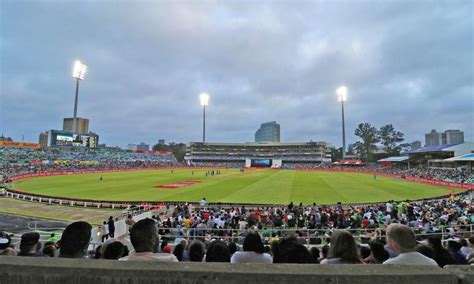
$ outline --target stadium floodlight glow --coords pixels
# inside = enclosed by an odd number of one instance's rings
[[[74,63],[73,72],[72,76],[76,79],[76,85],[75,100],[74,107],[73,120],[72,131],[77,134],[77,107],[78,101],[79,85],[79,81],[84,79],[85,75],[87,71],[87,65],[86,65],[82,62],[80,60],[76,60]]]
[[[336,91],[336,92],[338,96],[338,102],[345,102],[347,99],[347,87],[343,86],[339,87]]]
[[[343,86],[340,86],[336,91],[336,92],[338,96],[338,102],[342,103],[341,104],[342,116],[342,145],[342,157],[344,160],[346,156],[345,147],[345,127],[344,108],[344,102],[347,101],[347,87]]]
[[[87,71],[87,65],[86,65],[79,60],[77,60],[74,62],[73,73],[73,77],[79,80],[83,80]]]
[[[209,99],[209,95],[206,93],[201,93],[200,96],[200,102],[202,107],[203,105],[203,143],[205,143],[205,112],[207,105],[208,107]]]
[[[209,95],[206,93],[201,93],[200,96],[200,100],[201,106],[205,106],[204,107],[208,106],[209,100]]]

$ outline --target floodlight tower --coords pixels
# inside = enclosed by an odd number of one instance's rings
[[[84,79],[87,69],[87,65],[78,60],[77,59],[74,63],[73,72],[72,76],[76,79],[76,84],[75,101],[74,106],[73,123],[72,129],[76,134],[77,130],[77,107],[78,101],[79,85],[79,81]]]
[[[344,110],[344,103],[347,99],[347,87],[343,86],[340,86],[336,91],[338,98],[338,102],[342,103],[341,104],[342,114],[342,140],[343,144],[342,151],[342,157],[344,160],[346,156],[345,147],[345,129]]]
[[[209,95],[206,93],[201,93],[200,96],[200,102],[202,107],[203,105],[203,143],[205,143],[205,112],[207,105],[208,107],[209,99]]]

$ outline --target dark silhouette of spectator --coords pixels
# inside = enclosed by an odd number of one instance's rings
[[[88,223],[83,221],[79,221],[69,224],[71,225],[67,226],[62,235],[61,239],[59,243],[60,250],[59,257],[70,258],[82,258],[86,255],[89,244],[91,237],[91,232],[92,226]]]
[[[114,220],[112,216],[110,216],[108,222],[109,236],[112,238],[114,238],[115,232],[115,224]]]
[[[359,256],[356,243],[351,233],[345,230],[336,230],[331,237],[331,241],[327,259],[323,260],[320,264],[353,264],[362,263]]]
[[[203,243],[202,242],[198,240],[194,240],[191,244],[189,248],[189,260],[192,262],[202,262],[205,252],[205,248]]]
[[[287,253],[286,262],[287,263],[297,263],[301,264],[308,263],[313,263],[313,257],[304,245],[297,243],[292,243]]]
[[[139,221],[134,224],[131,230],[130,235],[130,240],[135,250],[128,255],[119,259],[125,261],[147,261],[170,262],[178,262],[177,258],[173,254],[165,253],[158,253],[159,241],[159,237],[157,228],[156,223],[153,219],[146,218]]]
[[[231,241],[228,245],[228,246],[230,253],[231,257],[237,250],[238,252],[238,247],[236,243],[232,242]]]
[[[39,241],[40,236],[38,233],[34,232],[30,232],[26,233],[21,236],[20,247],[20,252],[18,253],[18,257],[19,256],[41,257],[44,256],[40,250],[41,250],[41,244]]]
[[[243,251],[234,253],[231,259],[231,263],[272,263],[273,261],[272,257],[268,254],[264,253],[264,247],[263,243],[259,234],[253,232],[249,232],[245,238],[243,244]]]
[[[415,249],[418,252],[429,258],[434,259],[434,252],[432,248],[427,245],[422,244],[418,244]]]
[[[114,241],[114,242],[107,244],[104,251],[102,259],[113,259],[117,260],[123,256],[125,246],[120,242],[118,241]]]
[[[429,237],[428,238],[428,242],[429,246],[433,249],[434,257],[433,259],[437,262],[438,266],[443,267],[446,265],[451,265],[456,264],[456,260],[452,258],[452,257],[448,251],[443,247],[441,242],[441,238],[433,236]]]
[[[380,240],[374,239],[369,241],[370,254],[369,257],[363,259],[365,263],[374,264],[380,264],[384,262],[385,260],[389,259],[389,255],[387,251],[385,250],[384,245]]]
[[[179,261],[183,261],[184,246],[181,244],[179,244],[174,247],[173,253],[176,257],[178,260]]]
[[[208,262],[230,262],[231,257],[229,248],[224,242],[217,240],[210,243],[207,249],[205,261]]]
[[[319,264],[320,252],[320,251],[317,247],[313,247],[310,249],[310,253],[312,257],[313,263],[318,264]]]
[[[448,243],[447,249],[451,256],[456,262],[456,264],[460,265],[464,265],[468,264],[468,262],[465,257],[460,252],[460,250],[462,246],[458,241],[453,240],[449,240]]]

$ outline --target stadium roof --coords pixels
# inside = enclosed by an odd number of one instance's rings
[[[400,162],[408,160],[410,158],[407,156],[397,156],[393,157],[390,157],[378,160],[378,162]]]
[[[444,162],[450,162],[465,161],[469,161],[474,162],[474,153],[470,153],[472,154],[468,154],[460,156],[449,158],[444,160]]]
[[[443,144],[445,145],[440,145],[426,146],[418,149],[405,152],[403,153],[406,154],[411,154],[422,153],[433,152],[437,152],[442,151],[442,150],[459,144]]]

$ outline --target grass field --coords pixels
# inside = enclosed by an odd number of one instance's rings
[[[310,204],[314,202],[319,204],[350,203],[359,203],[426,198],[449,194],[453,189],[411,182],[405,180],[379,176],[375,180],[371,174],[307,171],[265,170],[247,170],[243,172],[236,170],[221,170],[221,175],[205,176],[206,170],[175,169],[172,174],[170,170],[156,170],[56,176],[35,178],[16,182],[14,188],[34,193],[53,196],[115,201],[181,201],[198,202],[204,197],[210,202],[249,203],[268,204],[287,204],[291,201],[298,203]],[[155,186],[175,183],[198,179],[201,183],[176,189],[160,188],[155,188]],[[98,180],[103,176],[103,181]]]

